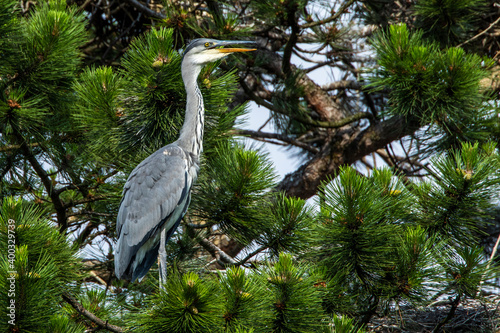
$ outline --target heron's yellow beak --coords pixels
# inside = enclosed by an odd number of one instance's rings
[[[228,53],[241,52],[245,52],[254,51],[257,49],[239,48],[218,48],[217,51],[221,53]]]

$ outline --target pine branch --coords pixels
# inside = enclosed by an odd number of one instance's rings
[[[97,201],[109,199],[110,197],[111,196],[102,195],[100,196],[95,196],[85,199],[71,201],[64,205],[65,208],[70,208],[81,204],[90,203]]]
[[[108,217],[112,217],[115,215],[108,213],[103,213],[91,211],[81,210],[81,211],[73,213],[67,214],[68,217],[75,216],[83,216],[87,215],[103,217],[110,218]]]
[[[124,332],[124,329],[118,326],[113,325],[99,318],[92,313],[85,309],[82,304],[81,304],[72,296],[68,293],[63,293],[62,298],[70,305],[81,315],[85,317],[102,328],[109,330],[109,331],[119,333]]]
[[[235,265],[239,266],[244,264],[249,260],[256,255],[260,253],[268,248],[267,246],[262,246],[260,247],[254,251],[253,251],[246,256],[245,257],[234,264]]]
[[[85,0],[85,1],[77,10],[77,12],[80,12],[84,10],[92,1],[93,0]]]
[[[282,70],[285,76],[285,77],[289,77],[292,71],[290,62],[294,47],[297,42],[298,37],[300,30],[296,17],[296,8],[289,4],[287,12],[288,24],[291,28],[291,32],[287,43],[284,48],[282,66]]]
[[[53,204],[56,211],[57,220],[60,228],[60,232],[64,232],[67,228],[67,219],[65,205],[61,198],[59,197],[59,193],[54,189],[53,184],[51,179],[45,170],[33,154],[27,142],[25,141],[23,136],[15,129],[14,134],[17,140],[21,143],[20,146],[25,156],[31,165],[42,182],[44,186],[47,193],[51,199]]]
[[[428,170],[428,167],[421,163],[415,159],[411,159],[408,155],[406,157],[398,156],[389,153],[385,147],[384,149],[378,149],[376,152],[388,166],[395,168],[396,173],[401,175],[406,182],[409,182],[408,177],[423,177],[424,175],[417,173],[423,170]],[[409,165],[408,167],[405,167],[405,163]]]
[[[227,254],[213,243],[206,239],[201,237],[199,240],[200,245],[206,250],[215,258],[220,257],[221,261],[222,261],[227,264],[236,265],[237,263],[232,257]],[[222,267],[226,265],[222,263]],[[218,261],[220,264],[219,260]]]
[[[310,73],[316,70],[325,66],[330,66],[334,64],[336,62],[332,60],[327,60],[329,61],[320,62],[313,66],[309,67],[306,69],[304,69],[305,74],[306,73]],[[298,56],[298,53],[297,54]]]
[[[375,124],[362,131],[354,130],[349,134],[349,140],[340,140],[344,143],[338,144],[339,140],[335,138],[313,158],[304,164],[297,170],[285,176],[276,189],[284,191],[287,195],[305,199],[315,195],[320,184],[330,176],[337,173],[341,165],[348,165],[357,161],[361,158],[384,147],[391,142],[397,139],[413,134],[422,125],[418,121],[400,116],[395,116],[384,121]],[[347,135],[345,132],[338,135]]]
[[[71,190],[76,190],[80,189],[75,185],[73,184],[69,184],[69,185],[61,187],[56,190],[53,190],[58,194],[60,194],[66,191]]]
[[[331,122],[329,121],[319,121],[311,119],[308,119],[294,115],[284,111],[254,94],[248,87],[245,82],[241,81],[241,85],[250,98],[254,100],[257,104],[265,107],[274,112],[285,115],[296,121],[309,125],[317,127],[328,128],[339,128],[356,121],[363,119],[373,119],[373,115],[369,113],[365,112],[359,112],[351,116],[345,117],[340,120]]]

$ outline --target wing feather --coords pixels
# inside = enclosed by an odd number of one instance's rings
[[[137,166],[130,175],[124,187],[122,199],[117,218],[117,225],[118,241],[115,256],[115,270],[118,277],[131,277],[131,268],[139,264],[133,260],[143,260],[135,257],[138,251],[150,238],[156,238],[164,224],[167,231],[173,227],[184,214],[187,208],[189,193],[192,183],[191,171],[192,165],[191,157],[180,148],[174,145],[169,145],[152,154]]]

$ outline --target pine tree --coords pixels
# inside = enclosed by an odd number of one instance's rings
[[[499,12],[493,1],[354,1],[328,2],[311,0],[205,1],[164,1],[52,0],[33,2],[8,0],[0,2],[0,298],[2,318],[1,332],[141,331],[146,332],[365,332],[376,317],[391,318],[394,309],[417,308],[448,298],[448,307],[433,325],[434,332],[448,330],[459,306],[470,299],[484,300],[482,291],[499,273],[486,236],[498,237],[498,136],[498,44],[495,38]],[[156,264],[142,282],[119,281],[114,277],[113,252],[116,216],[124,183],[131,170],[153,151],[175,140],[183,121],[186,97],[180,71],[182,48],[190,38],[255,39],[259,50],[206,66],[198,78],[206,109],[204,148],[200,175],[192,193],[192,203],[174,238],[167,244],[169,275],[165,290],[159,288]],[[301,158],[302,165],[281,180],[269,154],[256,145],[244,144],[241,137],[288,146],[288,152]],[[271,132],[244,129],[249,100],[271,112],[261,123],[271,124]],[[320,86],[310,73],[319,71],[333,80]]]

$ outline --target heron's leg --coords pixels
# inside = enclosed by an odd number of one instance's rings
[[[166,243],[166,231],[164,228],[161,232],[160,242],[159,255],[160,262],[159,263],[159,274],[160,286],[163,290],[165,288],[164,286],[166,283],[167,276],[166,257],[166,251],[165,247]]]

